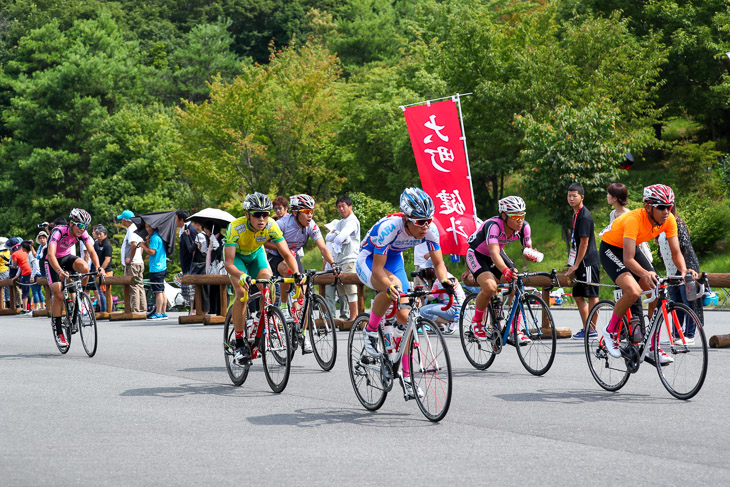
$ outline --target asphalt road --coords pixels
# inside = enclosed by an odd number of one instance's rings
[[[544,377],[534,377],[523,369],[513,348],[506,348],[488,371],[477,371],[467,363],[457,337],[447,338],[455,376],[451,409],[442,423],[432,424],[423,417],[414,401],[405,402],[400,395],[392,392],[380,412],[367,412],[354,397],[346,365],[346,332],[338,335],[339,356],[333,372],[321,372],[312,355],[296,356],[288,386],[282,394],[271,393],[258,360],[252,369],[247,382],[240,388],[230,385],[221,353],[222,326],[180,325],[175,322],[100,322],[98,355],[88,359],[76,335],[69,353],[61,357],[52,341],[48,318],[4,317],[0,317],[0,485],[248,485],[360,485],[416,483],[425,485],[462,484],[546,484],[592,485],[637,482],[650,485],[727,485],[730,385],[730,349],[711,349],[708,376],[702,391],[691,401],[674,400],[661,384],[655,370],[645,363],[619,393],[600,390],[587,369],[581,341],[558,340],[558,352],[552,369]],[[705,312],[707,336],[730,333],[730,312]],[[555,310],[556,325],[578,328],[578,311]]]

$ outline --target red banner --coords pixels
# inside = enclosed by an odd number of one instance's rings
[[[423,188],[434,200],[435,210],[435,221],[439,230],[442,250],[443,254],[465,255],[468,248],[467,239],[476,230],[475,219],[475,211],[470,178],[460,120],[455,99],[445,101],[408,107],[404,108],[406,121]]]

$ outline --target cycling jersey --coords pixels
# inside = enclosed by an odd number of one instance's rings
[[[405,222],[401,213],[397,213],[385,217],[378,221],[368,232],[361,244],[361,252],[364,251],[375,254],[386,255],[392,252],[399,253],[423,243],[427,243],[428,251],[440,250],[439,233],[437,228],[434,223],[431,223],[425,237],[422,240],[407,234],[405,227]]]
[[[498,244],[500,251],[509,243],[519,239],[523,247],[531,246],[531,231],[529,223],[525,220],[521,229],[508,238],[506,234],[504,226],[505,222],[499,216],[488,219],[484,222],[475,233],[470,236],[468,240],[469,247],[475,251],[490,256],[488,245],[493,244]]]
[[[78,238],[73,235],[67,225],[53,227],[48,242],[48,248],[52,245],[56,245],[56,251],[55,255],[57,259],[70,254],[72,249],[77,242],[82,241],[84,244],[93,245],[93,241],[86,230],[83,231],[82,236]]]
[[[650,220],[647,212],[643,207],[626,213],[622,215],[609,224],[599,235],[603,241],[615,247],[623,248],[624,244],[623,242],[624,238],[635,240],[637,245],[650,240],[656,237],[663,232],[666,232],[667,239],[678,235],[677,225],[675,217],[671,214],[665,223],[659,226],[654,226]]]
[[[290,250],[295,253],[305,245],[310,237],[314,241],[322,238],[321,231],[312,219],[306,227],[301,227],[293,214],[288,214],[276,221],[276,224],[278,224]],[[267,249],[270,254],[279,255],[278,250]]]
[[[249,255],[257,251],[267,240],[277,244],[284,239],[281,229],[273,219],[269,218],[267,223],[261,231],[255,232],[248,223],[247,217],[244,216],[236,219],[230,223],[228,227],[224,247],[236,247],[236,252],[243,255]]]

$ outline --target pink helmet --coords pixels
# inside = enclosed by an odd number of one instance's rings
[[[643,201],[653,206],[656,205],[673,205],[675,197],[672,189],[668,186],[661,184],[655,184],[644,188],[643,193]]]

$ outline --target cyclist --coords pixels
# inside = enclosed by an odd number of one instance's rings
[[[84,259],[72,254],[76,242],[82,242],[96,269],[98,274],[102,276],[103,270],[99,264],[98,257],[94,249],[94,242],[87,231],[91,221],[91,215],[85,210],[75,207],[70,213],[67,225],[58,225],[53,228],[49,237],[45,263],[47,279],[53,296],[52,314],[59,346],[69,346],[62,331],[63,293],[63,281],[68,277],[70,272],[89,273],[89,265]],[[88,280],[88,276],[81,281],[85,289]]]
[[[648,290],[654,287],[658,279],[653,267],[642,253],[636,251],[639,245],[652,239],[665,232],[674,262],[680,275],[685,275],[688,270],[681,252],[677,236],[678,232],[676,220],[671,213],[675,198],[673,190],[669,186],[656,184],[644,188],[643,194],[644,208],[636,209],[622,215],[609,224],[599,235],[602,239],[599,251],[601,265],[614,282],[621,288],[623,295],[616,303],[610,322],[602,331],[606,347],[611,356],[617,358],[621,356],[617,334],[620,321],[628,309],[632,307],[632,314],[640,319],[643,315],[639,298],[643,290]],[[659,349],[660,363],[665,366],[674,360]],[[657,303],[649,303],[650,317]],[[648,354],[646,360],[654,366],[653,359]],[[697,279],[697,272],[690,270],[693,276]],[[652,341],[651,351],[655,345]]]
[[[472,322],[472,329],[475,336],[480,339],[488,339],[482,323],[483,316],[490,301],[497,292],[498,281],[502,278],[507,282],[514,281],[517,270],[503,249],[510,242],[519,240],[523,248],[532,248],[530,224],[525,221],[526,207],[524,200],[517,196],[509,196],[498,201],[499,215],[485,221],[468,240],[469,246],[466,256],[466,264],[481,289],[475,301],[475,310]],[[518,345],[528,345],[531,341],[519,327],[519,323],[516,323]],[[526,260],[537,261],[534,257],[525,255]],[[511,335],[508,340],[512,340]]]
[[[249,287],[245,279],[249,274],[258,279],[269,279],[272,275],[263,247],[264,242],[271,241],[283,254],[288,267],[296,271],[296,261],[288,249],[286,242],[278,225],[269,215],[273,207],[270,198],[262,193],[255,192],[248,195],[244,201],[245,216],[233,220],[228,227],[225,240],[225,266],[235,292],[232,315],[234,323],[235,339],[234,361],[241,366],[250,360],[250,350],[244,338],[244,330],[247,308]],[[294,277],[299,279],[298,272]]]
[[[299,253],[310,238],[315,242],[325,261],[331,265],[337,276],[339,269],[326,245],[319,228],[313,219],[313,213],[315,206],[314,198],[306,194],[299,194],[290,197],[289,205],[292,212],[283,216],[276,222],[280,227],[288,247],[287,253],[295,256],[297,266],[296,271],[303,272],[303,267]],[[269,263],[275,274],[283,276],[289,272],[282,253],[271,243],[264,244],[269,253]],[[303,353],[311,353],[312,349],[309,337],[305,334]],[[289,288],[289,284],[280,284],[282,302],[286,300]],[[305,331],[309,323],[304,323]]]
[[[389,215],[379,220],[368,232],[362,243],[356,266],[357,275],[362,283],[378,292],[374,299],[368,323],[364,330],[365,351],[371,355],[377,356],[378,329],[383,316],[393,301],[399,298],[400,289],[407,293],[410,288],[403,261],[402,252],[423,242],[427,243],[437,276],[446,291],[453,295],[454,283],[447,278],[447,270],[444,264],[439,242],[439,232],[432,220],[434,207],[431,197],[419,188],[406,188],[400,198],[400,213]],[[405,298],[395,319],[402,325],[406,323],[410,309]],[[404,379],[410,376],[407,354],[403,354],[402,371]],[[407,396],[416,397],[409,381],[404,380]]]

